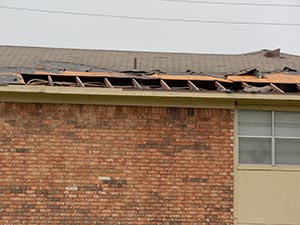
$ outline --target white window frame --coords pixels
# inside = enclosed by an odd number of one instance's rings
[[[276,164],[275,159],[276,155],[275,154],[275,140],[282,139],[291,139],[300,140],[300,137],[290,136],[275,136],[275,112],[289,112],[291,111],[271,110],[264,110],[262,111],[271,112],[271,136],[264,136],[244,135],[240,135],[239,132],[239,126],[237,126],[238,140],[237,138],[238,154],[238,165],[262,165],[281,166],[299,166],[300,168],[300,161],[299,164]],[[250,163],[252,164],[244,163],[240,163],[239,158],[239,152],[240,154],[239,147],[239,139],[242,138],[261,138],[270,139],[271,141],[271,164],[260,164]],[[247,109],[238,109],[237,111],[238,116],[236,117],[238,118],[237,122],[239,123],[239,112],[242,111],[261,111],[263,110]],[[299,113],[300,115],[300,112],[296,112],[294,113]]]

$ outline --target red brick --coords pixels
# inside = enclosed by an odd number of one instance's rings
[[[233,146],[232,132],[233,126],[233,111],[225,109],[195,109],[151,107],[105,106],[53,104],[0,103],[0,186],[0,224],[149,224],[233,224]],[[98,179],[105,176],[106,180]]]

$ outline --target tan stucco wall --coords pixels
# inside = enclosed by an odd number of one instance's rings
[[[278,225],[289,224],[300,224],[300,171],[298,167],[297,170],[257,170],[237,169],[235,173],[236,185],[235,191],[237,224],[274,224]]]
[[[234,175],[235,187],[234,192],[235,224],[242,225],[300,225],[300,166],[265,166],[243,165],[238,165],[237,120],[237,111],[236,109],[235,117],[235,166]],[[249,109],[272,110],[283,110],[300,111],[299,106],[275,106],[277,105],[260,106],[240,104],[237,109]]]

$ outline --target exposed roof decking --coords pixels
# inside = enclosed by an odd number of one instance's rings
[[[206,92],[208,91],[234,93],[235,92],[262,93],[269,93],[284,94],[289,93],[296,94],[300,93],[300,78],[298,75],[280,74],[269,74],[262,77],[256,77],[252,75],[228,76],[225,78],[220,78],[208,76],[185,76],[187,75],[178,76],[154,74],[155,75],[133,75],[118,73],[89,73],[65,71],[64,72],[55,74],[53,73],[38,72],[33,74],[20,74],[16,73],[12,74],[0,74],[0,78],[4,76],[1,85],[11,85],[42,86],[56,86],[73,87],[86,88],[90,87],[105,88],[117,88],[125,90],[130,89],[135,89],[145,91],[153,90],[160,91],[167,91],[180,92],[184,91],[195,92]]]

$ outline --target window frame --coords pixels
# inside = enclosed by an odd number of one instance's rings
[[[299,140],[300,142],[300,135],[299,137],[291,136],[276,136],[275,133],[275,113],[277,112],[281,112],[286,113],[284,112],[290,113],[288,112],[299,113],[300,115],[300,112],[298,111],[277,110],[267,110],[247,109],[237,109],[237,164],[240,166],[254,165],[257,166],[273,166],[271,167],[279,166],[289,166],[300,167],[300,161],[299,164],[284,164],[276,163],[276,148],[275,141],[277,140],[284,139],[288,139]],[[239,156],[240,152],[239,147],[239,142],[240,138],[255,138],[260,139],[258,138],[270,139],[271,141],[271,163],[266,164],[252,163],[240,163],[240,160]],[[245,135],[240,135],[239,132],[239,119],[240,111],[260,111],[271,112],[271,136],[265,136]]]

